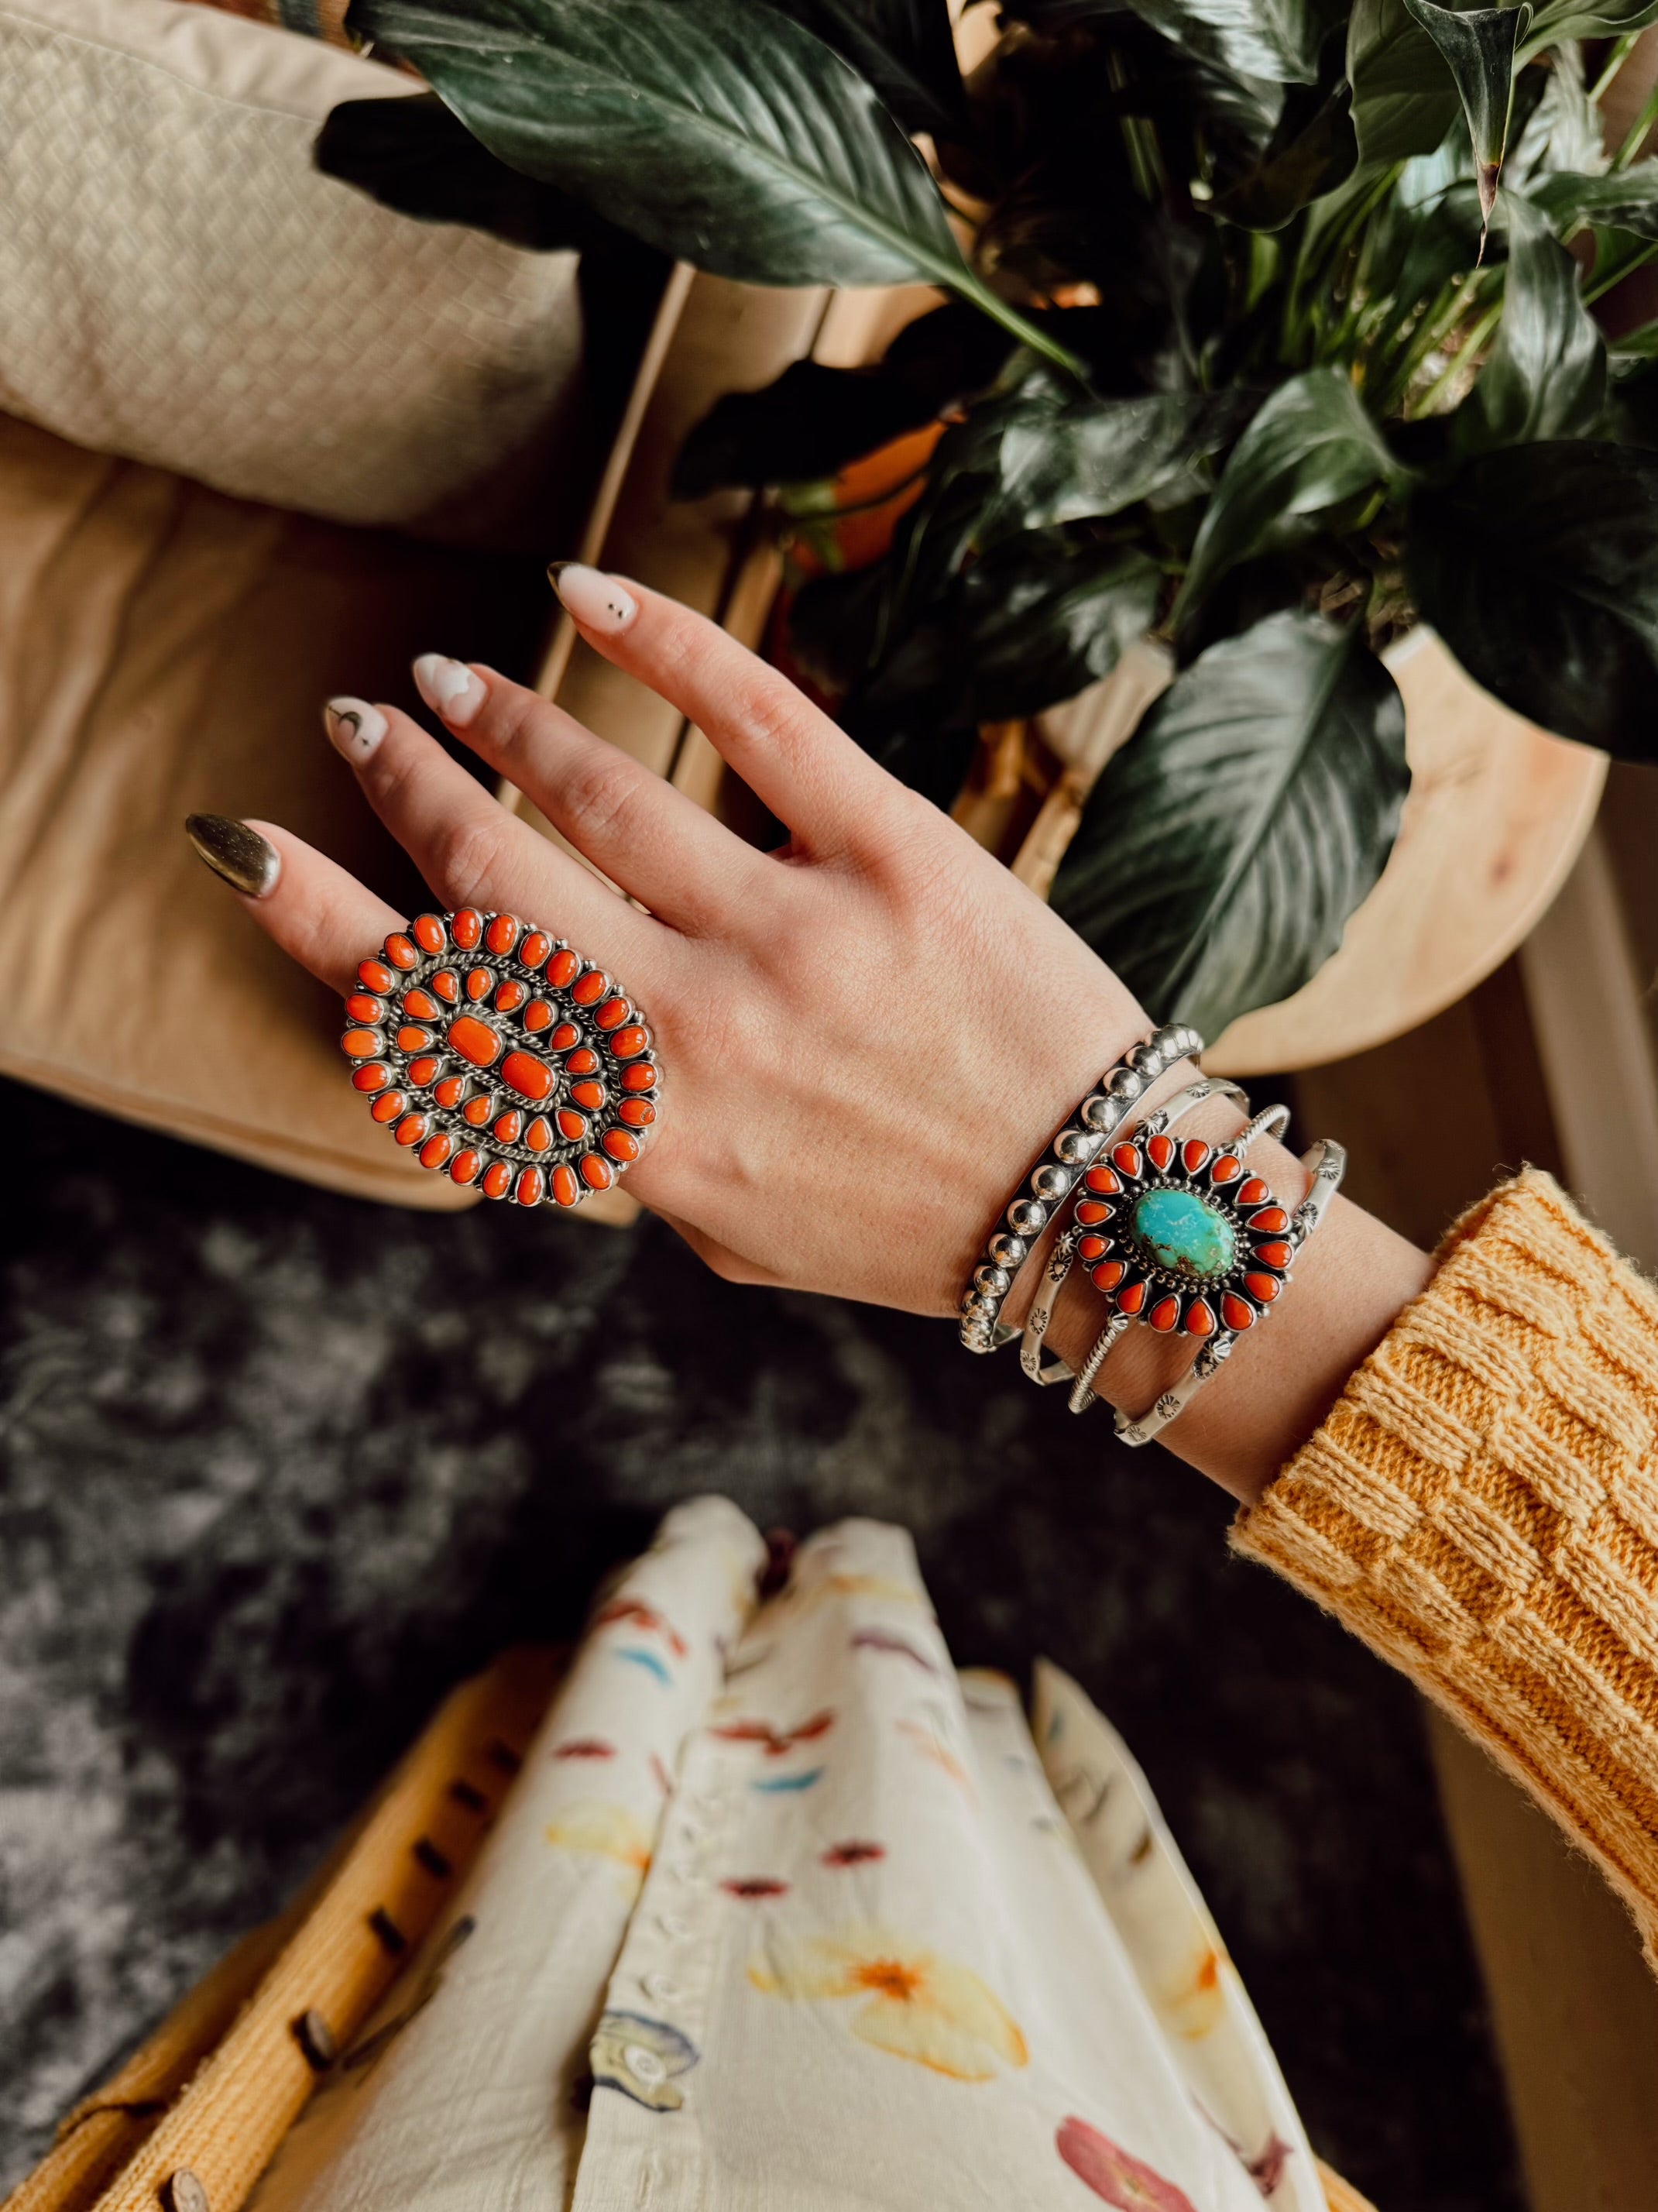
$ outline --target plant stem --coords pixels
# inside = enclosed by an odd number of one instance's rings
[[[1598,105],[1620,70],[1641,35],[1638,31],[1625,33],[1615,41],[1606,65],[1588,95],[1590,104]]]
[[[1658,88],[1655,88],[1645,101],[1628,134],[1612,159],[1610,167],[1614,173],[1622,171],[1630,166],[1655,124],[1658,122]]]
[[[970,270],[964,269],[959,276],[952,274],[952,288],[1034,351],[1085,386],[1089,380],[1085,366],[1079,358],[999,296]]]
[[[1503,302],[1499,297],[1468,331],[1462,345],[1429,388],[1413,411],[1418,418],[1432,413],[1434,402],[1461,368],[1465,368],[1500,323]]]
[[[1658,253],[1658,241],[1645,243],[1639,251],[1625,258],[1620,258],[1604,277],[1586,286],[1582,295],[1585,305],[1591,304],[1635,270],[1650,262]]]

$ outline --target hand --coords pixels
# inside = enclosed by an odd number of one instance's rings
[[[613,972],[653,1024],[664,1073],[662,1121],[627,1185],[728,1279],[799,1287],[934,1314],[953,1313],[980,1245],[1047,1139],[1110,1062],[1151,1026],[1131,993],[1059,918],[937,808],[901,786],[780,675],[700,616],[638,586],[577,568],[562,572],[560,594],[588,642],[689,717],[788,832],[771,854],[748,846],[681,793],[545,701],[490,671],[428,656],[416,665],[422,695],[453,734],[519,787],[625,898],[501,805],[408,716],[358,701],[331,702],[328,726],[374,806],[416,862],[440,907],[505,908],[562,937]],[[313,973],[344,992],[358,962],[407,918],[280,827],[256,824],[278,858],[249,904],[264,927]],[[1135,1330],[1106,1369],[1142,1392],[1187,1354]],[[1100,1322],[1092,1292],[1060,1309],[1053,1340],[1078,1357]],[[1303,1193],[1295,1163],[1283,1154],[1260,1170],[1294,1201]],[[1238,1360],[1198,1403],[1206,1406],[1255,1358]]]
[[[1060,920],[938,809],[902,787],[781,677],[708,621],[658,595],[580,571],[563,580],[573,612],[596,647],[690,717],[789,832],[777,852],[757,852],[672,787],[537,696],[486,669],[424,661],[416,671],[424,696],[455,736],[513,782],[634,905],[502,807],[407,715],[349,702],[343,747],[370,802],[413,859],[440,907],[505,908],[560,936],[612,971],[647,1012],[664,1067],[662,1120],[626,1187],[673,1224],[720,1273],[941,1314],[954,1310],[980,1243],[1046,1138],[1108,1063],[1147,1026],[1132,995]],[[282,859],[275,888],[254,905],[260,923],[306,967],[342,991],[401,915],[294,836],[258,824]]]

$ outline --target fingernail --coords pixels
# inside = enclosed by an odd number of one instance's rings
[[[461,662],[434,653],[420,656],[413,664],[413,674],[423,701],[447,724],[459,729],[469,726],[485,701],[487,689],[480,678]]]
[[[359,764],[371,757],[386,735],[389,726],[384,714],[374,706],[352,696],[339,696],[327,702],[323,709],[324,726],[331,744],[346,759]]]
[[[281,854],[265,838],[238,818],[193,812],[185,818],[185,832],[197,854],[216,875],[247,896],[261,899],[275,889],[281,873]]]
[[[569,562],[552,563],[548,569],[549,580],[560,603],[582,627],[602,634],[615,635],[628,628],[639,611],[637,601],[616,579],[583,563]]]

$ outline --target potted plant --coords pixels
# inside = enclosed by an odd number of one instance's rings
[[[797,529],[845,465],[927,427],[880,557],[857,569],[826,563],[788,599],[786,646],[864,744],[910,781],[948,804],[986,724],[1006,724],[1079,693],[1147,632],[1172,647],[1178,672],[1096,785],[1052,887],[1053,900],[1157,1012],[1216,1034],[1232,1016],[1293,993],[1328,956],[1388,855],[1407,784],[1402,704],[1381,651],[1425,620],[1477,683],[1540,726],[1629,759],[1658,757],[1658,321],[1609,342],[1591,310],[1658,250],[1658,162],[1642,157],[1658,95],[1608,142],[1600,113],[1658,0],[1559,0],[1485,9],[1391,0],[1026,0],[969,11],[984,55],[964,76],[944,0],[353,0],[349,25],[419,71],[433,94],[336,110],[319,147],[322,165],[413,213],[480,222],[523,243],[599,245],[619,232],[717,273],[763,284],[932,284],[945,296],[865,370],[799,363],[767,390],[721,401],[682,455],[679,487],[778,486]]]

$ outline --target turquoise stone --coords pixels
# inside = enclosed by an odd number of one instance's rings
[[[1179,1189],[1154,1189],[1141,1196],[1134,1208],[1132,1226],[1137,1238],[1163,1269],[1192,1279],[1210,1279],[1224,1272],[1234,1261],[1235,1243],[1232,1228],[1224,1218],[1193,1194]]]

